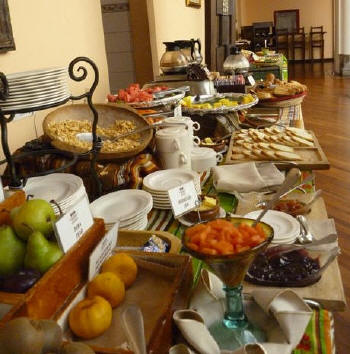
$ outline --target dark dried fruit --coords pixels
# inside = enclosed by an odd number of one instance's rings
[[[27,269],[23,269],[25,270],[21,270],[14,274],[5,278],[1,281],[0,288],[1,290],[6,292],[21,293],[25,293],[29,289],[40,279],[41,275],[37,270]]]
[[[307,286],[316,282],[321,278],[318,274],[320,267],[318,259],[314,259],[309,256],[305,250],[295,250],[280,254],[272,254],[267,251],[259,254],[251,265],[244,280],[257,284],[269,286],[279,286],[286,287],[291,286],[296,287]]]

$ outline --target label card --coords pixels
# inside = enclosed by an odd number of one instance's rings
[[[255,80],[252,75],[249,75],[247,78],[249,83],[250,83],[251,86],[254,86],[256,82],[255,81]]]
[[[56,238],[60,247],[65,254],[80,238],[93,224],[93,218],[90,210],[89,203],[86,197],[85,197],[79,201],[71,208],[55,223],[54,228]]]
[[[92,280],[99,271],[104,261],[112,255],[112,250],[116,247],[118,235],[118,231],[119,223],[117,222],[113,227],[103,238],[95,248],[91,254],[89,258],[89,280]]]
[[[182,107],[180,103],[179,105],[177,105],[174,109],[174,117],[181,117],[182,115]]]
[[[199,201],[196,189],[193,180],[180,186],[173,188],[168,191],[169,199],[172,207],[173,213],[175,218],[180,216],[194,209],[198,206]]]

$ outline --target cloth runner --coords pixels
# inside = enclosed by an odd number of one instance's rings
[[[213,168],[213,181],[215,188],[219,191],[228,192],[232,192],[236,191],[242,193],[260,190],[264,188],[281,184],[284,180],[284,175],[271,163],[261,163],[257,164],[253,162],[239,164],[218,166]]]

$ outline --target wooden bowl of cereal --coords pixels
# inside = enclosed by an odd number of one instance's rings
[[[91,147],[91,143],[86,141],[82,141],[75,136],[80,133],[90,133],[92,128],[93,114],[87,104],[75,104],[63,106],[49,113],[45,118],[43,122],[43,130],[46,136],[51,140],[51,144],[57,149],[80,154],[89,151]],[[137,113],[137,111],[124,104],[94,104],[98,114],[98,121],[97,134],[103,136],[114,137],[145,126],[149,125],[146,119]],[[97,158],[100,160],[109,160],[130,158],[136,155],[145,149],[152,139],[153,133],[152,129],[147,131],[126,137],[113,142],[108,140],[104,141],[101,151]]]

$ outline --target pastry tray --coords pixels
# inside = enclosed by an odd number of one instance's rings
[[[253,161],[260,162],[270,162],[275,164],[280,170],[288,169],[292,167],[297,167],[302,170],[326,170],[330,168],[330,164],[317,139],[313,131],[306,131],[313,137],[314,147],[294,147],[294,152],[301,156],[302,160],[297,161],[271,160],[262,160],[258,158],[254,159],[247,157],[243,159],[239,160],[233,160],[232,157],[233,152],[232,151],[233,146],[235,146],[235,133],[232,135],[229,146],[227,156],[226,154],[225,164],[234,164]]]

